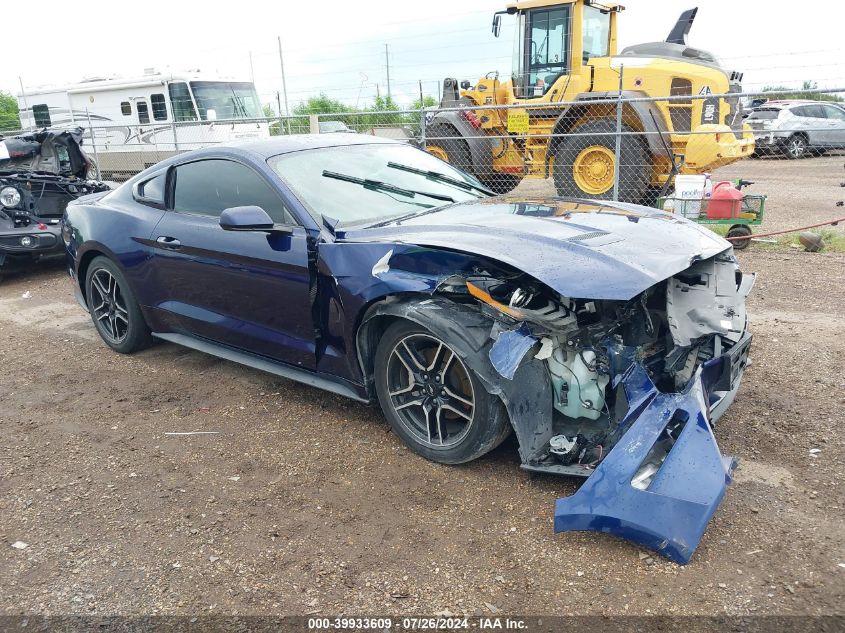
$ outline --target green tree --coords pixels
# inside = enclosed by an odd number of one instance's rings
[[[320,116],[320,121],[340,121],[356,130],[360,122],[356,113],[360,111],[339,100],[331,98],[322,92],[319,96],[309,97],[306,101],[298,103],[292,110],[292,114],[296,116],[289,123],[291,131],[301,133],[310,131],[310,124],[309,115],[316,114],[330,116]]]
[[[421,99],[416,99],[413,103],[411,107],[412,110],[418,110],[424,108],[436,107],[438,105],[438,101],[431,95],[426,95]]]
[[[810,91],[818,89],[817,81],[805,80],[802,85],[801,89],[791,89],[785,86],[780,85],[774,86],[764,86],[763,92],[768,93],[772,93],[769,98],[773,100],[796,100],[801,99],[836,102],[845,102],[845,98],[833,93],[818,93]]]
[[[297,115],[324,114],[335,113],[346,113],[355,110],[339,100],[330,98],[326,94],[322,93],[316,97],[311,97],[306,101],[300,103],[293,108],[293,113]]]
[[[19,115],[19,108],[18,103],[15,97],[8,93],[0,91],[0,130],[4,130],[8,131],[15,130],[19,130],[21,126]]]

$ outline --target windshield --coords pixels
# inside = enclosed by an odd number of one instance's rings
[[[295,152],[270,158],[269,163],[319,224],[323,215],[339,221],[346,228],[353,226],[361,227],[388,221],[443,205],[444,201],[421,195],[409,197],[379,188],[367,187],[345,180],[323,176],[325,172],[385,183],[401,189],[420,191],[450,198],[458,202],[475,199],[484,194],[394,167],[398,165],[417,170],[432,171],[475,186],[480,185],[476,180],[425,152],[404,144],[385,143],[324,148]]]
[[[190,84],[193,91],[201,120],[260,118],[261,114],[258,97],[254,85],[248,82],[203,82],[195,81]]]

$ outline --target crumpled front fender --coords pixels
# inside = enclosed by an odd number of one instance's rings
[[[731,480],[736,463],[734,458],[721,455],[709,421],[711,409],[716,405],[712,397],[728,378],[733,386],[724,398],[732,396],[738,390],[741,373],[736,371],[736,364],[744,364],[751,336],[747,334],[735,354],[721,356],[703,364],[682,393],[661,393],[640,364],[631,365],[621,380],[630,408],[621,425],[628,430],[576,493],[570,497],[558,499],[555,508],[554,531],[589,531],[604,532],[639,543],[680,564],[686,564],[694,552],[710,519],[721,501]],[[630,483],[662,432],[673,419],[686,419],[683,429],[646,489],[636,488]]]

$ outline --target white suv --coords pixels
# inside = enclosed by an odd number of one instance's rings
[[[820,154],[827,150],[845,148],[845,108],[835,103],[812,101],[769,101],[751,111],[745,120],[754,131],[756,146],[755,154],[781,153],[792,159],[802,158],[809,153]]]

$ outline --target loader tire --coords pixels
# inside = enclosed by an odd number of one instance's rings
[[[507,194],[517,187],[521,181],[521,177],[512,174],[500,173],[496,173],[481,179],[483,185],[498,195]]]
[[[432,138],[426,142],[426,151],[457,168],[468,173],[472,174],[472,164],[470,151],[466,142],[455,128],[447,124],[434,124],[426,130],[426,139]]]
[[[612,199],[615,164],[615,139],[616,125],[614,120],[607,118],[587,122],[577,127],[556,146],[554,153],[553,177],[557,195],[566,197]],[[647,192],[651,171],[651,161],[643,140],[629,127],[623,125],[620,148],[619,200],[623,202],[641,203]]]

